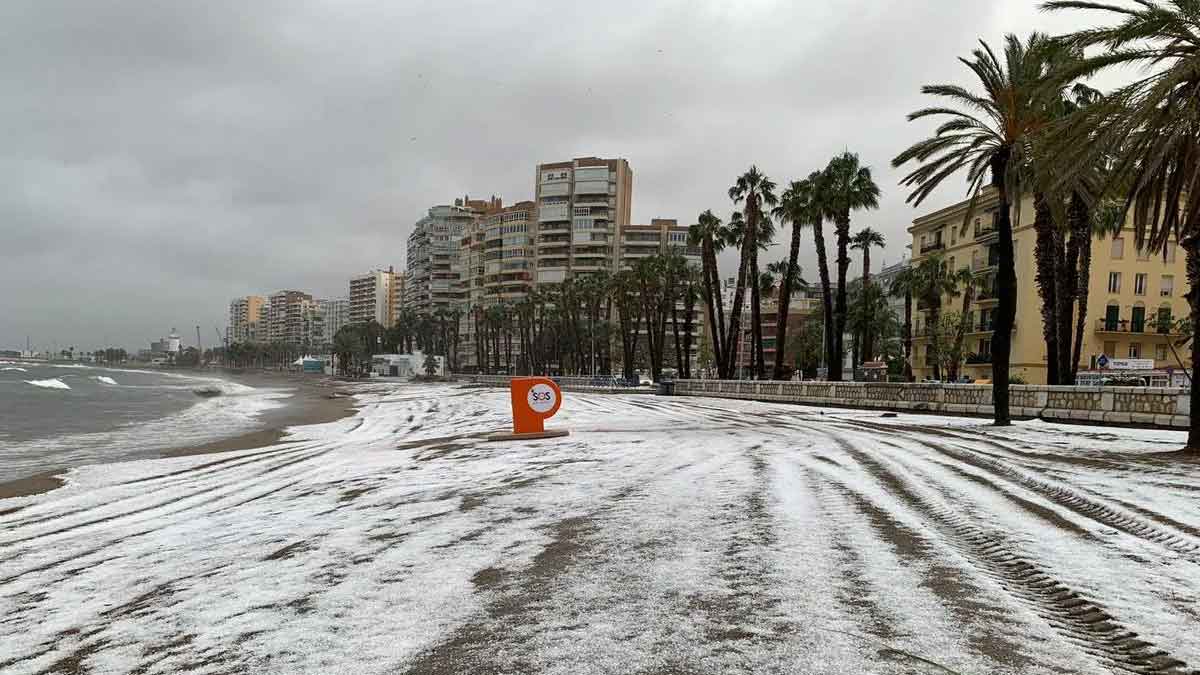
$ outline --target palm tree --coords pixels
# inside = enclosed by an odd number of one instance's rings
[[[723,349],[725,345],[725,324],[720,275],[717,265],[717,253],[724,248],[725,239],[721,221],[711,210],[706,210],[699,215],[697,223],[689,227],[689,245],[700,246],[702,253],[702,280],[701,287],[706,305],[710,335],[719,379],[725,379],[729,376],[723,356]]]
[[[863,268],[862,277],[864,289],[870,286],[870,250],[872,246],[882,248],[885,244],[885,239],[883,235],[868,227],[857,232],[851,240],[851,249],[862,250],[863,260]],[[863,332],[862,343],[863,360],[874,358],[874,332],[872,328],[872,322],[868,321]],[[866,305],[868,309],[873,308],[874,304],[870,303]]]
[[[942,376],[941,367],[940,340],[935,339],[935,332],[940,330],[943,297],[957,297],[959,293],[958,286],[963,280],[959,273],[952,269],[948,260],[942,253],[936,253],[921,260],[912,274],[913,294],[929,313],[925,323],[930,349],[929,359],[932,363],[934,371],[934,378],[940,380]]]
[[[757,261],[760,242],[759,225],[769,223],[769,210],[778,204],[774,183],[754,165],[747,172],[738,178],[729,191],[729,197],[736,204],[744,204],[743,211],[745,227],[742,237],[741,264],[738,285],[735,289],[731,320],[731,330],[727,337],[731,345],[725,349],[729,355],[728,368],[732,371],[737,359],[737,339],[740,329],[740,317],[745,289],[744,275],[756,283],[751,283],[751,317],[752,339],[758,347],[757,377],[765,377],[765,365],[762,358],[761,301],[758,284],[759,272]],[[761,240],[764,244],[770,240],[769,236],[763,236]]]
[[[955,383],[958,379],[966,333],[971,329],[971,315],[975,292],[975,282],[974,277],[969,267],[964,267],[956,271],[952,271],[956,288],[961,285],[962,302],[959,321],[953,347],[955,358],[951,365],[948,380]]]
[[[1114,25],[1081,31],[1066,38],[1068,45],[1080,50],[1100,46],[1107,50],[1083,59],[1073,75],[1087,76],[1114,65],[1139,65],[1152,68],[1150,73],[1114,91],[1102,102],[1086,107],[1075,119],[1076,129],[1065,131],[1057,144],[1063,151],[1060,161],[1067,167],[1073,162],[1085,163],[1101,153],[1113,153],[1112,180],[1128,185],[1124,211],[1131,211],[1137,248],[1162,253],[1177,245],[1183,248],[1187,259],[1188,301],[1193,326],[1200,318],[1200,191],[1194,187],[1200,182],[1200,96],[1200,11],[1194,2],[1141,0],[1134,6],[1071,0],[1059,0],[1043,4],[1049,10],[1084,9],[1111,12],[1119,21]],[[1200,452],[1200,391],[1195,390],[1194,378],[1190,406],[1191,425],[1186,447]],[[1200,350],[1192,348],[1192,372],[1200,367]],[[1082,137],[1090,140],[1086,147],[1074,147]]]
[[[921,92],[948,99],[953,107],[940,106],[921,109],[907,116],[909,120],[948,116],[932,136],[911,146],[892,161],[897,168],[913,160],[921,165],[902,179],[902,184],[913,188],[907,201],[918,207],[946,178],[966,168],[969,200],[963,223],[972,217],[985,179],[989,176],[1000,200],[997,213],[998,253],[997,290],[999,298],[994,327],[992,370],[994,425],[1011,425],[1009,409],[1009,370],[1016,305],[1016,282],[1013,240],[1013,204],[1019,205],[1023,187],[1020,178],[1027,161],[1032,138],[1045,130],[1048,90],[1046,86],[1048,37],[1035,33],[1024,43],[1013,34],[1005,37],[1004,60],[999,59],[986,42],[972,52],[972,59],[960,59],[978,79],[984,90],[981,95],[955,85],[925,85]]]
[[[834,358],[829,364],[831,380],[839,382],[842,378],[841,368],[846,317],[846,275],[849,264],[848,249],[850,241],[850,214],[854,211],[878,208],[879,187],[873,181],[870,169],[860,165],[857,155],[848,151],[833,158],[822,173],[818,199],[825,216],[834,223],[837,242],[837,288],[835,305],[834,340]]]
[[[776,333],[776,356],[774,368],[774,379],[783,379],[785,350],[780,347],[786,344],[786,334],[791,295],[794,290],[793,284],[799,277],[798,257],[802,230],[806,227],[812,228],[818,248],[818,255],[822,271],[823,289],[826,302],[830,301],[828,278],[828,270],[821,230],[822,215],[814,199],[815,186],[812,173],[808,179],[791,182],[781,196],[780,204],[771,212],[780,222],[790,224],[792,229],[786,273],[782,275],[782,286],[779,296]]]

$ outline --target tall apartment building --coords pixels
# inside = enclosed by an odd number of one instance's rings
[[[533,288],[535,263],[532,234],[536,225],[536,204],[531,201],[523,201],[487,213],[465,228],[459,247],[460,299],[460,333],[463,337],[463,346],[460,350],[461,367],[470,368],[475,367],[475,311],[503,302],[512,303],[524,298]]]
[[[682,255],[690,264],[701,265],[701,247],[688,246],[688,227],[679,225],[677,220],[654,218],[649,225],[633,225],[627,224],[620,227],[619,249],[617,251],[621,269],[632,267],[633,263],[640,259],[673,251]]]
[[[319,306],[309,294],[293,290],[281,290],[269,296],[267,307],[267,341],[303,346],[318,345],[323,337],[323,322]]]
[[[632,172],[626,159],[606,159],[589,157],[537,165],[535,198],[537,206],[536,254],[538,266],[536,284],[562,282],[569,274],[605,270],[615,272],[619,267],[620,229],[630,223],[632,187]]]
[[[260,327],[263,317],[263,312],[266,302],[262,296],[251,295],[235,299],[229,303],[229,322],[227,330],[227,340],[231,343],[245,343],[258,341]]]
[[[351,323],[365,323],[373,320],[386,327],[390,327],[395,323],[396,289],[394,269],[390,267],[386,270],[377,269],[349,279],[349,313],[348,318]]]
[[[1156,369],[1178,368],[1167,342],[1179,337],[1170,321],[1187,315],[1187,279],[1183,252],[1173,243],[1165,257],[1136,251],[1130,220],[1118,235],[1093,239],[1086,326],[1079,362],[1080,371],[1090,368],[1098,357],[1152,359]],[[969,268],[975,276],[975,298],[969,316],[964,373],[971,378],[990,378],[994,312],[998,303],[996,288],[998,234],[995,227],[998,198],[993,190],[982,195],[970,224],[962,225],[967,202],[961,202],[915,219],[911,228],[914,265],[939,252],[946,257],[954,269]],[[1046,346],[1042,332],[1041,301],[1036,289],[1032,197],[1027,197],[1021,206],[1022,220],[1013,233],[1017,282],[1017,309],[1011,356],[1011,374],[1034,384],[1046,382]],[[919,379],[933,375],[929,354],[928,307],[914,307],[913,372]],[[944,297],[942,311],[961,311],[961,297]],[[1191,351],[1180,347],[1180,356],[1187,364]]]
[[[332,345],[334,337],[341,328],[350,322],[349,317],[350,304],[348,299],[324,299],[317,301],[323,320],[322,342],[326,345]]]
[[[407,301],[417,312],[430,313],[439,308],[454,307],[461,297],[459,248],[463,234],[480,216],[502,207],[501,199],[494,197],[489,201],[464,198],[456,199],[454,205],[439,205],[430,208],[426,216],[417,221],[407,241]]]
[[[392,316],[393,322],[398,321],[401,316],[402,309],[407,305],[408,298],[407,293],[407,272],[395,272],[393,275],[392,300]]]

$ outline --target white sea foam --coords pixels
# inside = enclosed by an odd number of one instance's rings
[[[52,379],[25,381],[28,384],[42,388],[70,390],[70,387],[60,379],[54,378]]]
[[[118,382],[112,378],[105,376],[95,376],[94,379],[103,384],[110,385],[118,385]]]
[[[0,369],[0,371],[28,372],[27,369],[19,367],[5,367]]]

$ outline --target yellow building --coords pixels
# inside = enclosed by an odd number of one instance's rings
[[[1154,359],[1155,369],[1179,368],[1167,342],[1178,337],[1173,326],[1168,332],[1160,328],[1163,319],[1187,317],[1185,255],[1174,243],[1163,260],[1163,256],[1137,252],[1130,222],[1119,235],[1093,239],[1087,314],[1079,367],[1081,371],[1091,369],[1101,354],[1111,359]],[[915,219],[909,230],[912,236],[913,266],[935,253],[942,253],[955,269],[969,268],[975,276],[975,299],[970,310],[962,373],[973,379],[991,378],[992,317],[998,303],[995,291],[997,234],[995,227],[997,196],[990,190],[981,195],[970,222],[963,226],[966,200]],[[1017,303],[1010,372],[1032,384],[1046,383],[1046,346],[1042,330],[1041,303],[1035,282],[1035,242],[1033,197],[1026,196],[1021,206],[1021,221],[1013,231],[1017,285]],[[914,307],[913,330],[913,371],[918,380],[933,376],[929,352],[928,307]],[[943,297],[942,312],[962,312],[962,297]],[[1188,364],[1190,350],[1179,348],[1179,357]]]

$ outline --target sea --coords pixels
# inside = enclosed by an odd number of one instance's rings
[[[163,450],[187,447],[247,433],[260,427],[259,417],[266,411],[283,406],[291,391],[283,388],[255,387],[201,374],[67,364],[35,363],[0,360],[0,483],[62,468],[158,456]],[[202,397],[197,389],[211,395]]]

